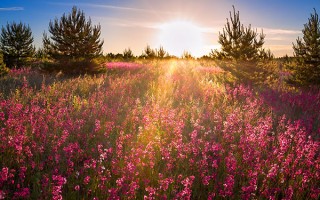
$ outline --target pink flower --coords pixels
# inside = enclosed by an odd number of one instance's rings
[[[14,198],[29,198],[30,194],[30,192],[29,188],[21,188],[19,191],[14,193]]]
[[[166,178],[163,180],[159,180],[160,188],[161,189],[164,191],[166,191],[168,188],[170,184],[174,182],[172,178]]]
[[[2,170],[0,172],[0,184],[5,181],[7,181],[8,177],[8,171],[9,171],[7,167],[6,167],[2,168]]]
[[[27,170],[27,168],[23,166],[24,167],[20,167],[19,176],[21,180],[24,180],[25,178],[25,174]]]
[[[272,167],[269,171],[267,175],[268,178],[273,178],[278,174],[279,166],[277,164],[273,164],[275,165],[272,165]]]
[[[229,197],[233,195],[233,189],[235,181],[234,180],[234,176],[232,175],[228,175],[225,180],[223,186],[224,188],[221,192],[220,190],[220,194],[224,197],[228,197],[229,195]]]
[[[0,200],[1,200],[5,199],[6,195],[6,193],[4,191],[0,190]]]
[[[205,185],[209,185],[209,184],[211,177],[212,176],[204,176],[202,179],[202,183]]]
[[[53,181],[52,194],[54,200],[62,200],[62,194],[61,196],[62,190],[63,185],[67,183],[66,177],[65,179],[63,176],[59,175],[53,175],[52,178]]]
[[[81,190],[80,189],[80,186],[78,185],[76,185],[74,189],[77,191]]]
[[[90,180],[90,176],[86,176],[84,180],[84,184],[86,185],[89,184]]]
[[[56,184],[57,185],[61,186],[67,183],[67,182],[66,178],[61,176],[62,175],[56,175],[58,176],[54,175],[53,174],[52,179]]]
[[[95,127],[94,131],[97,132],[101,129],[101,127],[100,120],[96,119],[95,122]]]

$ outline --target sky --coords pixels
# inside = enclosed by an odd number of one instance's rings
[[[68,14],[74,5],[85,12],[86,17],[91,19],[94,25],[101,24],[101,37],[104,41],[103,49],[104,53],[122,53],[124,49],[130,48],[135,55],[141,55],[145,47],[149,45],[153,48],[158,48],[161,44],[164,49],[177,56],[185,50],[197,57],[208,54],[211,49],[219,49],[218,35],[223,29],[233,5],[240,13],[240,21],[246,26],[250,25],[260,33],[262,29],[266,35],[264,47],[271,50],[276,56],[293,55],[292,43],[295,43],[297,38],[302,36],[302,29],[315,8],[320,15],[320,0],[88,0],[72,1],[40,0],[0,0],[0,26],[4,26],[8,23],[15,22],[21,22],[29,25],[33,33],[35,46],[38,48],[42,46],[42,37],[44,32],[48,32],[48,27],[50,20],[59,19],[64,13]]]

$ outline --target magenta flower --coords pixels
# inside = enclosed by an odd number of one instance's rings
[[[80,189],[80,186],[78,185],[76,185],[74,189],[77,191],[81,190]]]
[[[14,198],[29,198],[30,194],[30,192],[29,188],[22,188],[20,189],[16,192],[14,194]]]
[[[7,181],[8,177],[8,173],[9,171],[7,167],[3,167],[1,171],[0,172],[0,186],[1,184],[2,183],[4,182]]]
[[[86,176],[84,179],[83,183],[86,185],[89,184],[90,180],[90,176]]]

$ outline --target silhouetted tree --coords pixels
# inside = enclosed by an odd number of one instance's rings
[[[114,60],[115,60],[119,61],[124,59],[124,55],[120,53],[114,54],[116,53],[110,53],[112,52],[108,53],[105,55],[105,58],[109,60],[109,61]]]
[[[123,52],[123,58],[126,60],[132,60],[134,57],[132,50],[129,48],[127,50],[126,48]]]
[[[227,18],[227,23],[224,28],[222,33],[219,32],[219,37],[218,41],[221,46],[221,50],[220,52],[216,50],[214,52],[216,58],[223,59],[246,61],[251,61],[258,60],[260,56],[264,42],[265,35],[262,33],[258,35],[257,31],[253,30],[250,24],[247,28],[240,22],[239,11],[237,13],[233,5],[233,16],[230,11],[230,22]]]
[[[144,50],[144,51],[142,55],[142,57],[149,59],[152,59],[156,57],[156,53],[155,50],[153,50],[148,44],[147,46]]]
[[[260,50],[259,54],[259,58],[262,60],[269,61],[274,59],[274,56],[270,49],[267,50],[263,49],[261,50]]]
[[[114,53],[110,52],[111,53],[107,53],[105,56],[105,58],[110,59],[114,59],[116,55]]]
[[[7,67],[11,68],[15,67],[19,68],[26,64],[27,57],[32,57],[35,51],[33,44],[32,46],[33,40],[32,32],[30,27],[20,22],[18,24],[14,22],[10,24],[8,22],[5,28],[2,25],[0,40],[0,48],[3,54],[4,63],[5,63]]]
[[[317,13],[314,8],[314,12],[308,20],[308,24],[307,22],[302,30],[303,36],[302,40],[299,36],[296,41],[297,43],[293,45],[294,53],[297,58],[297,65],[294,69],[293,80],[301,84],[320,84],[320,21]]]
[[[193,57],[191,53],[187,51],[184,51],[181,57],[183,59],[193,59]]]
[[[158,58],[162,59],[166,57],[168,54],[161,45],[159,48],[159,49],[156,50],[156,54]]]
[[[208,60],[206,61],[211,60],[212,57],[209,55],[211,54],[207,55],[204,55],[197,59],[200,60]]]
[[[36,57],[34,58],[40,59],[44,59],[48,57],[47,52],[42,48],[38,48],[36,51],[34,56]]]
[[[44,34],[43,43],[45,49],[51,57],[60,61],[76,61],[80,59],[90,60],[100,55],[102,50],[103,41],[99,39],[101,32],[101,26],[97,25],[93,26],[90,18],[86,20],[84,12],[77,9],[77,7],[73,7],[72,10],[68,15],[64,14],[60,19],[60,20],[56,18],[54,21],[50,21],[49,26],[50,37],[49,38],[45,32]]]

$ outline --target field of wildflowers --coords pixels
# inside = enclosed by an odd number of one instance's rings
[[[15,70],[0,79],[0,199],[176,199],[320,199],[320,92],[315,90],[311,91],[300,91],[268,88],[260,89],[238,83],[229,84],[232,75],[220,68],[210,64],[203,66],[195,61],[156,61],[142,64],[130,63],[106,63],[107,72],[101,75],[72,78],[60,76],[44,75],[32,70]]]

